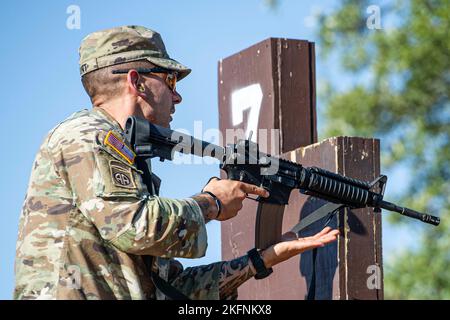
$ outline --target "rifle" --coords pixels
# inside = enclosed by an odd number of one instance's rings
[[[151,181],[150,160],[155,157],[159,157],[161,161],[173,159],[175,152],[194,155],[202,157],[212,157],[220,161],[220,168],[227,173],[228,179],[236,180],[256,185],[264,188],[270,192],[270,196],[266,198],[260,197],[253,199],[259,202],[257,211],[255,241],[256,248],[265,248],[279,241],[281,237],[282,218],[284,210],[293,189],[298,189],[301,193],[326,200],[329,202],[299,222],[291,231],[297,232],[312,223],[328,215],[329,217],[342,207],[356,208],[373,207],[378,212],[384,209],[437,226],[441,218],[403,207],[387,201],[383,200],[387,176],[381,175],[372,182],[363,181],[338,174],[316,167],[304,167],[300,164],[259,152],[258,144],[249,140],[238,140],[236,144],[230,144],[224,147],[196,139],[191,136],[166,128],[155,125],[142,118],[132,116],[127,119],[125,130],[126,137],[136,154],[136,164],[144,173],[144,181]]]

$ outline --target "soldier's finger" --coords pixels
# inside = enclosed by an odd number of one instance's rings
[[[332,230],[332,228],[328,226],[327,226],[318,233],[313,236],[315,238],[319,238],[328,233]]]
[[[327,235],[317,240],[325,244],[327,244],[333,242],[337,240],[337,235]]]
[[[263,197],[267,197],[270,195],[268,191],[263,188],[259,187],[255,185],[245,183],[241,182],[240,187],[240,189],[244,192],[248,194],[253,194],[258,195]]]
[[[333,230],[332,230],[326,234],[323,235],[319,238],[328,237],[337,237],[339,235],[339,231],[335,229]]]

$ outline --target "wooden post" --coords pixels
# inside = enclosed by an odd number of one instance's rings
[[[247,135],[252,131],[252,140],[259,142],[267,138],[268,144],[262,146],[261,151],[268,152],[308,166],[317,166],[352,177],[365,180],[373,180],[379,173],[379,140],[345,137],[336,137],[317,143],[316,109],[315,102],[315,73],[314,44],[307,41],[269,38],[219,62],[219,127],[225,138],[227,129],[242,129]],[[337,243],[320,249],[317,254],[315,270],[316,280],[315,299],[383,299],[381,237],[381,216],[370,209],[349,210],[344,208],[332,223],[340,230],[341,235]],[[250,280],[239,288],[239,299],[305,299],[313,274],[311,251],[274,267],[273,275],[263,280]],[[254,230],[257,204],[247,199],[238,217],[222,223],[222,258],[226,260],[243,255],[254,246]],[[287,231],[301,219],[325,202],[293,191],[284,215],[283,230]],[[304,236],[317,232],[322,226],[324,221],[319,221],[302,232]],[[277,130],[279,134],[274,142],[258,129]],[[275,144],[280,147],[274,151]]]

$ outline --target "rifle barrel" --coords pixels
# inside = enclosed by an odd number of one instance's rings
[[[379,202],[379,207],[390,211],[394,211],[406,216],[420,220],[426,223],[428,223],[436,226],[440,224],[440,218],[438,217],[423,213],[418,212],[414,210],[404,207],[399,206],[392,203],[383,200]]]

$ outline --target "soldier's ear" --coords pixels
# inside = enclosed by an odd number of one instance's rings
[[[127,77],[127,84],[132,93],[133,93],[138,96],[144,97],[145,95],[145,89],[144,85],[140,82],[140,78],[139,74],[136,70],[132,69],[128,72]]]

